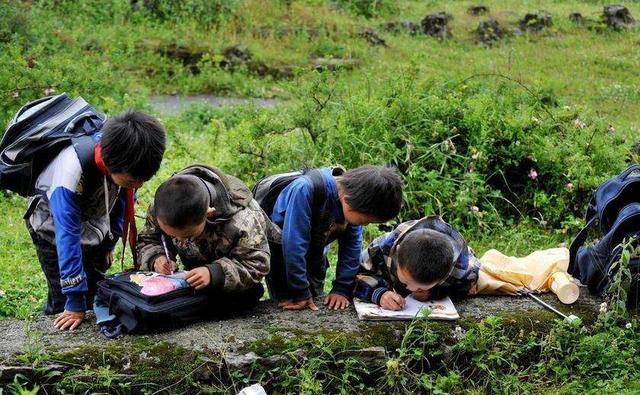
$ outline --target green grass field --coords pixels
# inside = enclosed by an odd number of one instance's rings
[[[400,220],[438,213],[462,231],[478,254],[494,247],[510,254],[521,254],[569,242],[580,227],[590,193],[602,181],[623,169],[640,155],[638,146],[640,91],[640,28],[611,31],[600,20],[604,2],[563,0],[485,1],[490,14],[476,17],[466,12],[472,1],[394,0],[230,0],[148,1],[133,7],[129,1],[9,0],[0,3],[0,124],[6,124],[20,106],[50,90],[79,95],[111,115],[131,107],[154,111],[148,98],[158,94],[207,94],[238,97],[275,98],[282,102],[275,109],[250,106],[215,108],[200,104],[177,116],[158,115],[168,131],[169,143],[161,172],[141,189],[138,213],[142,215],[158,183],[191,162],[210,162],[241,178],[251,185],[265,174],[312,165],[394,164],[406,180],[406,202]],[[0,318],[26,318],[39,313],[47,287],[22,219],[26,200],[8,193],[0,193],[0,209],[5,217],[0,223]],[[480,21],[492,17],[511,33],[526,12],[545,10],[553,16],[553,25],[539,33],[511,34],[488,48],[476,42],[473,33]],[[441,40],[425,35],[386,31],[382,24],[392,21],[419,22],[425,15],[442,11],[451,14],[452,40]],[[241,44],[252,54],[249,63],[229,65],[224,49]],[[361,34],[370,27],[385,40],[386,46],[372,46]],[[343,64],[335,70],[315,70],[319,58]],[[588,20],[581,26],[570,21],[567,16],[578,11]],[[635,17],[640,19],[640,4],[623,1]],[[368,226],[368,239],[382,232],[378,226]],[[638,369],[626,372],[637,380]],[[617,381],[608,389],[625,387]]]
[[[171,17],[131,9],[127,2],[112,1],[109,7],[98,7],[96,2],[40,2],[30,6],[15,2],[3,3],[1,20],[0,121],[5,124],[22,103],[43,95],[47,88],[81,95],[111,115],[129,107],[148,108],[148,97],[153,94],[179,93],[282,98],[284,104],[279,109],[197,107],[178,117],[163,118],[171,139],[162,171],[141,190],[141,214],[159,181],[190,162],[199,161],[212,163],[234,172],[249,183],[270,172],[312,165],[382,163],[400,164],[408,181],[408,202],[404,217],[438,212],[462,227],[478,253],[493,247],[517,254],[570,241],[570,232],[577,228],[590,187],[624,167],[639,129],[635,110],[640,100],[639,52],[634,50],[640,42],[638,31],[597,31],[573,24],[567,16],[577,10],[587,18],[598,19],[603,5],[597,2],[557,1],[489,1],[490,15],[511,30],[525,12],[543,9],[553,14],[553,26],[541,33],[510,36],[488,49],[474,41],[473,30],[484,17],[467,14],[468,1],[360,2],[375,15],[369,19],[324,1],[222,1],[217,13],[196,18],[169,2],[157,2]],[[44,295],[44,280],[20,216],[25,205],[22,199],[4,194],[0,200],[6,219],[0,226],[0,259],[6,271],[0,279],[0,316],[23,318],[38,311]],[[505,127],[504,140],[528,139],[523,135],[535,130],[529,115],[547,129],[559,124],[570,129],[576,117],[590,125],[578,136],[559,136],[551,130],[552,147],[531,139],[526,144],[540,145],[538,152],[514,151],[490,168],[479,159],[477,178],[460,184],[460,165],[468,164],[472,149],[445,157],[431,149],[465,126],[469,141],[489,157],[495,152],[481,140]],[[486,187],[489,178],[512,171],[508,163],[528,154],[535,161],[566,161],[548,170],[564,169],[568,173],[545,175],[554,185],[542,192],[533,187],[519,203],[503,191],[495,199],[496,187]],[[441,41],[428,36],[385,32],[382,23],[402,19],[418,23],[425,15],[440,11],[450,12],[453,40]],[[225,47],[244,44],[256,60],[274,68],[286,66],[292,70],[292,78],[259,77],[246,66],[230,71],[218,66]],[[312,57],[352,59],[358,64],[351,70],[318,73],[311,68]],[[174,46],[201,58],[189,65],[161,52]],[[387,47],[371,46],[359,33],[373,27],[386,42]],[[489,218],[469,218],[473,204],[487,212]],[[466,118],[454,123],[456,103],[464,105]],[[408,132],[410,145],[400,146],[393,136]],[[600,146],[581,151],[576,145],[589,139]],[[423,162],[414,160],[406,146],[422,153]],[[472,199],[461,199],[455,188],[471,191]],[[570,182],[577,186],[575,191],[556,190]],[[607,134],[598,129],[612,124],[615,131]],[[630,3],[631,14],[640,14],[640,7]],[[574,192],[581,197],[556,199]],[[419,138],[431,130],[433,139]],[[395,96],[393,107],[385,103]],[[439,170],[435,179],[429,169]]]

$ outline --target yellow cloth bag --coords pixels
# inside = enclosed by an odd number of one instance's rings
[[[549,292],[549,279],[554,272],[561,271],[566,272],[569,262],[569,250],[565,248],[554,248],[545,250],[536,251],[525,257],[515,257],[507,256],[494,249],[487,251],[480,259],[481,264],[478,275],[478,280],[469,292],[470,295],[514,295],[525,288],[537,292]]]

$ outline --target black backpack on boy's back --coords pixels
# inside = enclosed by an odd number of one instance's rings
[[[313,187],[313,192],[311,204],[311,238],[306,260],[311,263],[307,268],[321,268],[324,259],[325,233],[329,224],[323,219],[321,210],[326,199],[326,190],[322,174],[320,169],[303,169],[305,170],[277,174],[265,177],[257,182],[252,189],[253,196],[270,219],[275,205],[281,192],[294,181],[301,177],[308,177]],[[269,242],[271,253],[271,276],[277,278],[282,278],[283,267],[272,262],[284,262],[282,246],[279,242],[271,240]],[[336,167],[332,169],[332,176],[338,176],[344,173],[344,168]],[[272,287],[279,288],[283,285],[272,285],[268,276],[267,282],[271,293]],[[321,284],[313,284],[317,287],[321,287]]]
[[[570,261],[568,270],[571,275],[587,286],[592,293],[600,294],[606,291],[615,274],[614,263],[620,260],[622,252],[621,244],[626,240],[637,239],[640,234],[640,165],[634,164],[620,174],[606,181],[597,188],[589,204],[586,216],[586,225],[578,234],[572,243],[570,249]],[[632,276],[632,280],[628,292],[628,303],[635,307],[638,301],[638,290],[640,257],[632,255],[629,266]],[[598,238],[592,245],[585,245],[588,235],[599,223]]]
[[[38,194],[34,187],[38,176],[63,148],[73,144],[81,164],[82,170],[86,171],[95,167],[93,157],[95,144],[91,135],[99,130],[106,119],[105,115],[100,113],[81,97],[72,99],[65,93],[58,95],[41,98],[26,104],[17,112],[9,123],[0,143],[0,190],[9,190],[25,197]]]

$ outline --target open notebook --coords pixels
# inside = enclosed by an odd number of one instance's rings
[[[448,296],[440,300],[423,302],[418,301],[411,296],[405,298],[406,305],[404,309],[400,311],[396,311],[386,310],[375,304],[363,302],[358,300],[354,300],[354,306],[360,320],[410,320],[419,315],[420,311],[424,308],[430,308],[431,312],[428,318],[436,320],[455,320],[460,318],[460,317],[453,303]]]

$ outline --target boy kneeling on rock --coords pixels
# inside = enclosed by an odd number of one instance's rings
[[[269,273],[270,255],[267,232],[274,231],[267,216],[254,199],[250,191],[239,179],[225,174],[219,169],[204,165],[192,165],[179,172],[160,185],[149,208],[145,226],[138,239],[138,259],[143,269],[169,275],[177,269],[176,259],[178,255],[186,270],[186,282],[197,290],[210,293],[215,310],[228,311],[251,307],[257,303],[264,291],[260,281]]]

